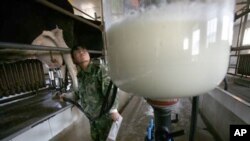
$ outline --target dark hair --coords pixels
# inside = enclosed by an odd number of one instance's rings
[[[74,46],[71,50],[71,55],[72,59],[74,59],[73,57],[74,53],[73,55],[74,51],[75,51],[79,49],[80,48],[88,50],[85,46],[83,46],[77,45],[79,46]]]

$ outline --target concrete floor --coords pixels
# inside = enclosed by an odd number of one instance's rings
[[[153,113],[152,109],[143,98],[134,96],[131,100],[127,107],[122,111],[123,121],[121,126],[117,137],[117,141],[143,141],[145,137],[146,133],[146,129],[148,125],[149,121],[152,117]],[[54,137],[51,141],[90,141],[89,132],[89,125],[85,116],[83,115],[81,119],[72,125],[67,129],[66,129],[58,135]],[[180,136],[175,138],[175,141],[188,141],[189,128],[191,111],[191,100],[188,98],[183,98],[173,110],[173,113],[179,113],[179,122],[172,124],[172,131],[183,129],[185,130],[185,135]],[[210,133],[200,117],[198,115],[198,119],[196,131],[195,141],[215,141],[213,136]]]

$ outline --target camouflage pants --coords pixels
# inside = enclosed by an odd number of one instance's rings
[[[91,137],[93,141],[106,141],[107,137],[109,133],[110,128],[112,124],[112,120],[108,114],[106,114],[101,117],[90,123],[91,129]]]

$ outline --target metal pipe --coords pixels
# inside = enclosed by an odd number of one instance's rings
[[[35,82],[34,81],[35,85],[34,83],[35,87],[36,91],[39,87],[39,76],[38,69],[36,64],[37,64],[36,60],[32,60],[32,65],[34,72],[34,80]]]
[[[64,77],[65,78],[64,83],[64,87],[66,91],[67,89],[67,87],[69,83],[68,75],[69,71],[68,73],[68,68],[66,66]]]
[[[4,42],[0,42],[0,48],[5,49],[14,49],[29,50],[33,50],[48,51],[55,51],[70,52],[70,48],[57,47],[43,46],[23,44],[10,43]]]
[[[45,0],[38,0],[36,1],[50,8],[59,12],[72,18],[84,23],[89,25],[97,29],[102,30],[99,26],[90,22],[89,21],[79,17],[75,15],[60,7],[52,3]]]
[[[234,20],[235,21],[243,16],[248,14],[250,11],[250,9],[247,9],[246,11],[239,14],[237,15],[236,13]]]
[[[237,2],[236,5],[248,4],[247,3],[247,2]]]
[[[242,22],[243,22],[243,18],[240,19],[239,32],[238,32],[238,36],[237,36],[237,47],[239,47],[240,46],[240,38],[241,38],[241,34],[240,34],[242,29]],[[235,52],[235,56],[238,56],[238,51]],[[230,57],[229,64],[231,64],[231,58]],[[233,47],[231,46],[231,52],[233,50]],[[236,67],[235,67],[235,71],[234,72],[236,74]],[[236,62],[237,62],[237,59],[236,59]],[[231,56],[230,56],[231,57]],[[237,58],[238,58],[238,57]],[[236,66],[237,66],[237,65]]]
[[[240,21],[239,30],[237,38],[237,46],[238,48],[240,46],[239,41],[240,43],[241,33],[240,35],[242,28],[243,17],[242,19],[241,17]]]
[[[217,89],[228,95],[237,101],[247,106],[248,107],[250,107],[250,102],[247,101],[229,92],[224,90],[219,87],[217,87]]]
[[[243,11],[248,7],[246,5],[242,7],[236,11],[235,10],[236,16],[238,12],[239,14],[240,10],[242,12]]]
[[[89,53],[98,54],[102,54],[102,51],[90,50],[88,50]]]
[[[192,102],[192,112],[191,117],[190,130],[189,137],[189,141],[194,141],[195,134],[196,130],[197,120],[198,112],[199,102],[199,98],[200,97],[197,96],[193,97]]]
[[[22,83],[21,82],[22,86],[21,88],[23,89],[20,91],[24,92],[27,91],[27,85],[28,85],[26,80],[25,77],[24,62],[25,61],[21,61],[17,64],[19,64],[20,78],[22,79],[20,79]]]
[[[28,62],[23,62],[24,67],[23,65],[24,71],[24,78],[26,82],[26,90],[31,91],[32,89],[32,81],[30,77],[30,74],[28,66]]]
[[[39,87],[44,87],[45,86],[44,83],[45,81],[43,77],[44,77],[42,63],[38,60],[36,60],[36,66],[38,75],[39,83]]]
[[[243,24],[239,34],[240,34],[240,38],[241,37],[239,42],[237,43],[240,43],[236,46],[242,46],[244,37],[245,29],[248,17],[248,15],[247,13],[244,17],[243,21],[242,25]],[[236,58],[236,65],[235,74],[237,74],[239,62],[239,59],[240,51],[238,51],[235,53],[239,56]],[[246,5],[249,7],[249,4]]]
[[[34,74],[34,68],[32,66],[32,60],[28,59],[30,60],[27,60],[27,66],[29,74],[30,82],[30,84],[31,90],[35,90],[35,86],[34,83],[35,85]]]
[[[250,49],[250,46],[244,46],[240,47],[233,47],[232,46],[231,51],[235,51],[248,50]]]
[[[13,66],[10,62],[10,64],[6,64],[7,71],[10,83],[11,87],[10,86],[11,95],[14,95],[15,93],[16,88],[14,75],[13,70]]]
[[[0,78],[2,83],[0,83],[1,86],[2,84],[2,96],[5,96],[6,95],[7,87],[8,89],[7,82],[4,81],[6,81],[4,71],[4,64],[1,63],[0,66]]]
[[[162,126],[168,129],[170,128],[171,122],[171,109],[167,107],[161,108],[156,107],[152,106],[154,110],[155,126],[156,130],[158,127],[162,127]]]
[[[172,137],[168,136],[170,135],[170,131],[168,130],[170,130],[171,122],[171,109],[167,108],[169,107],[160,108],[152,106],[154,110],[155,126],[155,141],[166,141],[170,139]]]
[[[27,50],[31,50],[46,51],[59,51],[65,53],[69,53],[71,49],[69,48],[58,47],[44,46],[36,45],[22,44],[10,43],[4,42],[0,42],[0,49],[13,49]],[[98,54],[102,54],[102,51],[92,50],[88,50],[89,53]],[[0,51],[1,53],[1,50]]]
[[[6,64],[2,64],[3,73],[4,75],[4,79],[5,81],[3,82],[7,83],[5,85],[6,89],[7,87],[5,95],[8,96],[10,95],[10,91],[9,90],[11,87],[10,81],[7,73],[7,69],[5,65]]]
[[[101,22],[102,24],[101,25],[104,25],[104,2],[103,1],[105,0],[101,0],[101,6],[100,4],[101,10],[101,15],[102,13]],[[105,31],[104,27],[102,31]],[[102,27],[103,27],[104,26],[102,26]]]
[[[16,88],[16,93],[20,93],[21,91],[20,83],[21,85],[19,75],[18,71],[19,71],[17,68],[17,63],[13,63],[13,67],[12,67],[15,80],[15,88],[16,86],[15,90]]]
[[[43,65],[41,61],[37,60],[37,62],[39,70],[39,75],[41,80],[40,83],[40,87],[45,87],[46,85],[45,81],[45,77],[43,67]]]
[[[101,22],[102,32],[103,43],[103,47],[104,51],[103,52],[105,63],[107,63],[107,39],[105,29],[104,13],[104,6],[103,2],[104,4],[103,0],[101,0],[101,6],[102,18]]]

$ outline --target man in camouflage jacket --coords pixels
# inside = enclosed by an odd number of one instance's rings
[[[118,106],[118,102],[117,97],[109,113],[104,113],[103,115],[99,116],[104,98],[110,81],[110,79],[107,74],[107,72],[104,66],[100,64],[94,64],[91,60],[90,62],[90,57],[88,52],[86,48],[80,46],[76,48],[73,48],[71,53],[74,63],[79,66],[79,70],[77,75],[79,86],[79,90],[75,94],[76,98],[79,100],[81,105],[84,110],[85,115],[89,118],[90,122],[91,130],[91,136],[94,141],[106,141],[110,128],[112,124],[112,121],[117,121],[120,116],[117,110]]]

